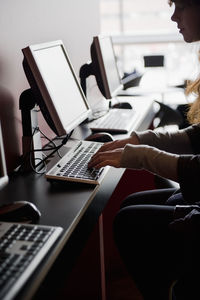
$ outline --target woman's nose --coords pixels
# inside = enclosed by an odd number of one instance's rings
[[[172,13],[171,19],[172,21],[177,22],[179,18],[179,16],[177,10],[178,9],[175,9],[173,15]]]

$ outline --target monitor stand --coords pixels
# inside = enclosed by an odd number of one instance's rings
[[[89,62],[81,66],[79,73],[80,81],[81,86],[86,98],[89,99],[87,97],[87,78],[92,75],[94,75],[96,79],[95,73],[92,62]],[[92,113],[91,120],[90,118],[88,119],[89,121],[95,119],[93,118],[98,118],[102,116],[107,112],[110,107],[111,109],[111,101],[109,101],[109,103],[107,99],[106,100],[107,103],[108,102],[108,107],[107,105],[105,109],[104,105],[102,110],[94,111],[96,110],[92,108],[93,112]],[[97,85],[101,94],[103,98],[104,99],[105,99],[103,95],[102,89],[100,85],[101,84],[97,82]]]
[[[22,169],[23,171],[27,171],[35,169],[37,172],[41,169],[43,164],[39,164],[43,159],[42,155],[42,151],[34,151],[37,150],[42,150],[41,138],[38,123],[38,111],[40,111],[39,107],[36,100],[33,91],[30,89],[26,89],[20,96],[19,103],[19,107],[21,111],[22,121],[22,132],[23,130],[22,143],[23,156]]]
[[[86,85],[86,80],[89,76],[94,75],[92,63],[87,63],[83,65],[82,65],[79,72],[80,82],[82,89],[85,95],[86,96],[87,96]]]

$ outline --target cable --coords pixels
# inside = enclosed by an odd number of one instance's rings
[[[38,174],[42,174],[46,172],[47,167],[45,161],[50,157],[56,152],[60,158],[62,157],[60,153],[59,154],[59,149],[65,144],[66,144],[71,135],[73,131],[72,131],[62,139],[61,143],[58,145],[52,140],[47,137],[39,128],[40,127],[35,127],[32,133],[31,139],[29,147],[30,151],[25,154],[27,155],[23,156],[22,157],[23,161],[19,167],[15,169],[16,172],[20,172],[27,161],[29,158],[29,163],[32,170]],[[55,146],[44,149],[46,148],[40,149],[33,149],[33,137],[37,130],[51,143]],[[45,156],[43,159],[39,158],[34,158],[34,161],[39,160],[41,161],[34,166],[33,167],[32,154],[35,152],[43,151],[42,152],[46,151],[50,151],[53,150],[49,155],[43,153],[41,154]],[[43,163],[44,165],[39,172],[38,170],[38,167]]]
[[[57,146],[56,149],[53,150],[50,154],[45,157],[45,159],[44,159],[38,163],[35,167],[36,168],[42,163],[43,163],[49,158],[63,146],[68,140],[72,133],[72,132],[64,138],[63,139],[60,145]]]
[[[29,159],[31,151],[27,152],[24,156],[23,154],[21,158],[22,160],[21,166],[20,164],[15,170],[15,172],[19,172],[23,169],[22,168],[25,164],[28,159]],[[34,135],[36,131],[37,130],[40,128],[36,127],[35,127],[32,133],[31,140],[30,139],[29,149],[31,149],[32,141]]]
[[[55,146],[53,147],[57,147],[57,146],[54,141],[50,139],[39,129],[40,132],[43,136],[45,138],[51,143]],[[57,151],[59,157],[61,158],[62,157],[59,151]],[[46,151],[46,149],[43,150]]]
[[[44,174],[46,172],[47,168],[45,161],[45,159],[38,158],[34,158],[34,162],[35,164],[36,160],[40,160],[40,163],[38,165],[42,163],[45,165],[43,166],[41,171],[41,168],[39,172],[37,169],[38,168],[37,165],[33,166],[32,161],[32,153],[36,152],[35,150],[31,150],[33,149],[33,140],[34,132],[32,135],[31,142],[31,146],[29,154],[29,161],[31,168],[35,173],[40,174]],[[44,155],[43,152],[42,155]],[[39,128],[38,129],[40,132]],[[40,150],[39,148],[38,150]]]

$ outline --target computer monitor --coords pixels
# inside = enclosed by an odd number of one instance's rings
[[[90,48],[91,56],[91,63],[87,65],[84,65],[80,71],[80,76],[83,87],[85,78],[91,75],[95,75],[98,86],[103,96],[107,99],[111,99],[116,96],[123,87],[119,73],[114,52],[112,40],[110,36],[99,36],[101,35],[93,37],[93,41]]]
[[[4,149],[3,139],[2,135],[1,124],[0,125],[0,189],[8,183],[8,178],[6,165]]]
[[[23,66],[28,80],[32,90],[36,98],[38,104],[47,122],[53,131],[59,136],[67,135],[91,114],[91,110],[76,76],[66,50],[61,40],[57,41],[50,42],[34,45],[32,45],[22,49],[24,56]]]

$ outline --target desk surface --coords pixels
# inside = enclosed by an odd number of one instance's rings
[[[35,204],[41,212],[42,215],[38,224],[60,226],[64,228],[63,234],[55,246],[42,263],[36,273],[35,272],[16,299],[29,299],[37,290],[58,256],[62,251],[66,256],[66,263],[76,258],[78,251],[73,249],[73,242],[77,248],[77,243],[81,242],[91,232],[92,228],[97,221],[107,202],[111,196],[124,171],[123,169],[118,169],[110,168],[103,182],[98,186],[84,184],[70,183],[56,183],[50,184],[43,175],[33,173],[29,173],[21,175],[20,174],[12,176],[9,183],[4,189],[0,191],[0,196],[2,203],[8,203],[13,201],[24,200],[29,201]],[[140,117],[132,130],[143,130],[149,127],[154,115],[153,102],[152,98],[140,97],[134,97],[132,104],[135,109],[140,112]],[[82,139],[90,134],[86,124],[78,127],[73,134],[73,138]],[[125,135],[116,135],[115,138],[121,138]],[[66,150],[63,146],[62,152]],[[67,252],[67,247],[71,250]]]

